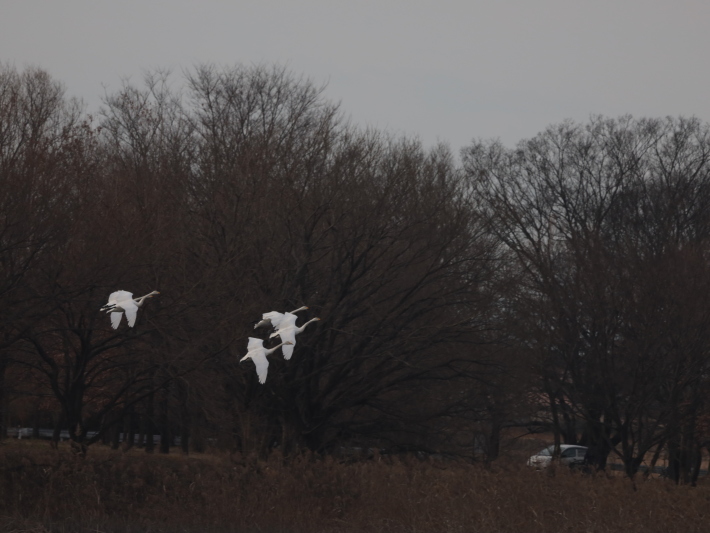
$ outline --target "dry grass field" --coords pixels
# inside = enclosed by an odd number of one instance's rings
[[[697,488],[676,486],[664,480],[639,478],[635,484],[619,475],[586,475],[565,469],[542,472],[529,469],[518,459],[503,459],[487,468],[481,465],[380,456],[358,462],[343,463],[331,458],[301,456],[285,462],[278,454],[263,462],[230,455],[209,454],[152,456],[135,449],[126,454],[95,445],[84,459],[73,457],[67,449],[50,450],[46,442],[5,442],[0,447],[0,530],[6,532],[314,532],[649,532],[699,532],[710,531],[710,484],[703,479]]]

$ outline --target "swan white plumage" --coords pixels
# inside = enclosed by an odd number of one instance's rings
[[[244,357],[240,359],[240,363],[251,358],[255,365],[259,383],[264,384],[266,380],[269,363],[268,362],[267,356],[283,345],[289,344],[288,342],[284,342],[270,349],[263,348],[263,340],[261,339],[249,337],[248,347],[247,345],[248,352]]]
[[[125,313],[129,327],[133,327],[136,320],[138,308],[142,306],[145,300],[150,297],[160,294],[157,290],[138,298],[134,299],[132,293],[127,291],[120,290],[110,294],[107,304],[101,307],[100,311],[105,311],[111,314],[111,324],[113,329],[117,329],[121,321],[123,313]]]
[[[254,329],[256,329],[260,327],[271,326],[275,329],[279,328],[283,319],[285,315],[290,314],[294,314],[302,310],[306,310],[309,308],[307,306],[303,306],[299,308],[294,310],[289,313],[282,313],[274,311],[262,314],[262,320],[255,324]]]
[[[293,318],[286,316],[286,320],[281,323],[282,327],[270,335],[270,339],[276,336],[280,336],[281,340],[285,342],[282,351],[285,359],[288,360],[291,358],[296,342],[295,336],[304,331],[307,325],[312,322],[322,320],[317,317],[312,319],[305,323],[300,327],[296,327],[295,323],[296,317],[292,314]]]
[[[284,313],[283,317],[279,323],[279,326],[275,329],[283,329],[296,326],[296,322],[298,317],[294,314],[286,312],[288,313]]]

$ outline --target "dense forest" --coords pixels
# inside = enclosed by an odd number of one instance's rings
[[[55,443],[63,429],[80,455],[98,441],[167,452],[178,436],[184,453],[214,447],[265,457],[275,448],[285,455],[304,449],[323,454],[360,447],[442,454],[489,462],[497,459],[509,428],[552,432],[556,442],[589,445],[589,460],[601,470],[614,453],[632,477],[644,461],[667,457],[676,482],[694,483],[703,452],[710,444],[710,127],[695,118],[592,117],[586,125],[565,121],[510,149],[495,141],[475,140],[457,155],[446,144],[428,148],[417,140],[357,126],[311,81],[280,67],[202,65],[179,77],[157,70],[105,97],[100,112],[94,117],[43,69],[0,66],[0,391],[2,435],[11,427],[53,428]],[[250,336],[269,337],[253,328],[264,312],[301,308],[299,324],[319,316],[299,337],[292,359],[271,355],[267,382],[260,385],[251,362],[240,363]],[[159,290],[140,310],[136,326],[114,329],[101,307],[118,288],[140,295]]]

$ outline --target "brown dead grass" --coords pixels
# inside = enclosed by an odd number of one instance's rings
[[[112,532],[418,532],[691,532],[710,531],[710,485],[703,481],[697,488],[679,487],[658,479],[638,480],[635,487],[629,480],[616,476],[587,476],[564,469],[546,472],[533,471],[516,462],[502,462],[487,469],[478,465],[421,461],[411,458],[376,457],[372,460],[343,465],[332,458],[299,457],[286,462],[276,455],[264,462],[223,455],[151,456],[137,452],[124,454],[95,446],[86,459],[73,458],[66,450],[52,451],[44,446],[0,447],[0,530],[43,532],[95,531]]]

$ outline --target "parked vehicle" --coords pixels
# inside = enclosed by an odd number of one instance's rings
[[[583,446],[562,444],[560,447],[560,455],[559,460],[560,464],[567,465],[571,467],[582,465],[587,451],[587,447]],[[554,448],[554,444],[542,450],[529,458],[527,462],[528,466],[532,466],[538,468],[545,468],[551,464]]]

